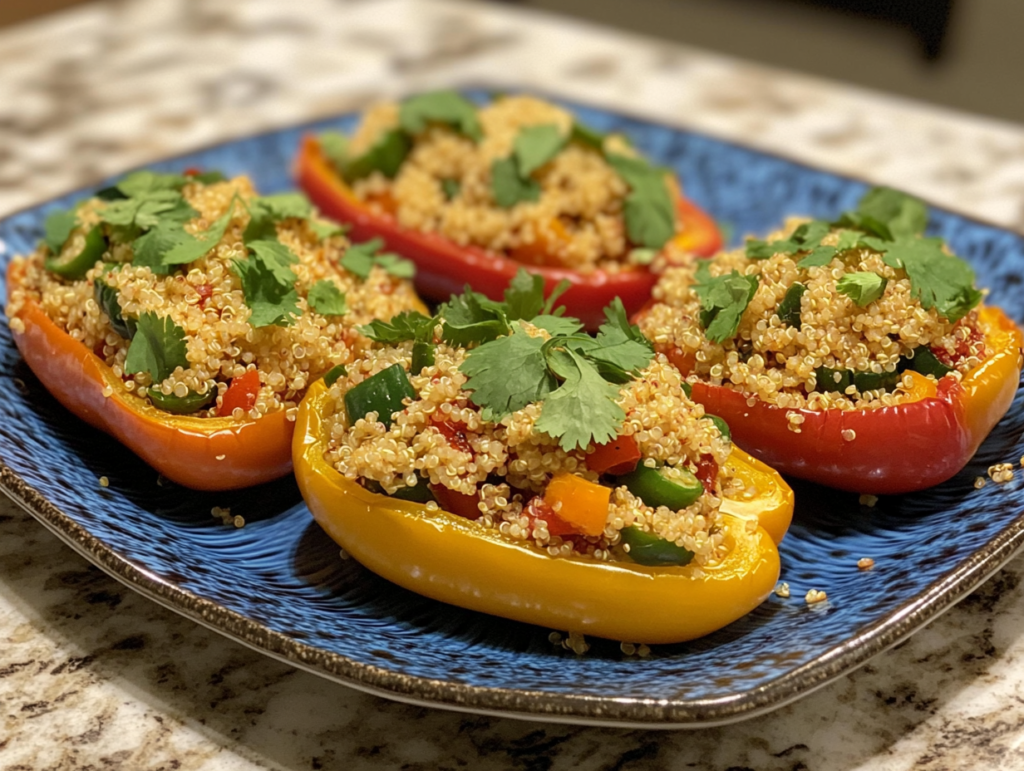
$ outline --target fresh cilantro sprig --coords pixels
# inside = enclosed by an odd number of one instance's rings
[[[385,243],[382,238],[375,238],[368,241],[356,244],[351,244],[342,257],[339,264],[346,270],[364,279],[368,278],[373,267],[378,265],[388,273],[398,278],[412,279],[415,274],[415,264],[409,260],[405,259],[394,253],[380,252]]]
[[[701,307],[700,322],[708,339],[720,344],[736,335],[742,316],[759,286],[759,277],[755,275],[744,275],[735,270],[728,274],[711,277],[708,261],[700,261],[695,275],[698,282],[692,287],[700,300]]]
[[[854,303],[860,307],[865,307],[882,297],[888,282],[886,278],[872,272],[855,272],[844,275],[836,284],[837,291],[851,298]]]
[[[322,151],[345,179],[350,182],[366,177],[376,171],[393,180],[412,148],[414,136],[422,132],[432,123],[441,123],[449,126],[475,141],[482,139],[482,132],[474,105],[454,91],[440,91],[414,96],[402,102],[399,108],[398,125],[381,133],[369,149],[359,155],[352,156],[348,138],[338,132],[324,132],[319,138]]]
[[[450,126],[474,141],[478,142],[484,137],[479,122],[475,105],[454,91],[446,90],[417,95],[405,100],[400,106],[399,115],[399,124],[408,134],[413,135],[423,132],[432,123],[440,123]]]
[[[345,294],[341,292],[333,282],[328,279],[320,279],[310,289],[307,296],[307,302],[310,308],[315,312],[325,316],[338,315],[344,315],[347,311]]]
[[[187,358],[186,336],[184,330],[167,316],[161,317],[152,312],[143,312],[138,317],[135,330],[128,349],[125,362],[125,372],[131,375],[146,372],[154,384],[162,382],[174,372],[177,367],[188,369],[190,365]]]
[[[637,246],[657,250],[662,248],[675,232],[675,210],[670,196],[664,171],[652,166],[644,160],[606,152],[606,160],[631,188],[625,200],[623,214],[629,240]]]
[[[620,300],[606,308],[606,320],[595,338],[581,332],[580,322],[562,316],[563,308],[552,309],[554,299],[543,300],[543,280],[520,271],[500,304],[469,291],[441,308],[445,338],[458,345],[473,345],[460,369],[468,378],[463,388],[471,393],[470,400],[481,408],[484,419],[495,421],[530,404],[543,402],[536,428],[558,439],[560,446],[569,452],[614,438],[625,416],[616,402],[621,384],[628,382],[653,358],[652,347],[629,321]],[[529,334],[525,322],[549,330],[550,339]]]
[[[491,187],[495,201],[501,208],[510,208],[521,202],[534,202],[540,199],[541,187],[538,181],[532,176],[534,172],[546,164],[561,151],[568,139],[555,124],[543,124],[523,127],[515,138],[511,155],[493,161],[491,169]]]

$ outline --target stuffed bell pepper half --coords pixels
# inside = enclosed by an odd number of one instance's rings
[[[878,188],[867,193],[858,206],[835,221],[793,221],[763,241],[750,239],[744,247],[692,266],[668,269],[654,291],[655,303],[641,314],[640,328],[687,377],[694,399],[728,421],[737,440],[756,456],[782,472],[857,493],[892,494],[921,490],[949,479],[962,469],[1014,400],[1021,370],[1022,331],[998,308],[985,306],[971,266],[950,251],[941,239],[923,236],[928,214],[924,203],[895,190]]]
[[[442,305],[434,317],[407,312],[363,329],[375,344],[360,358],[314,385],[300,407],[294,447],[296,476],[308,506],[325,531],[364,566],[402,587],[450,604],[552,628],[636,643],[674,643],[707,634],[749,613],[770,595],[780,573],[777,546],[789,526],[793,508],[792,492],[778,474],[732,445],[726,424],[689,399],[679,372],[630,325],[621,303],[610,305],[596,338],[583,333],[581,322],[552,311],[552,299],[543,300],[543,278],[522,271],[498,303],[470,290]]]
[[[387,247],[413,260],[417,266],[416,288],[428,299],[443,301],[467,284],[496,301],[521,266],[544,277],[548,293],[562,279],[570,282],[561,302],[592,331],[603,321],[601,310],[617,296],[633,314],[646,302],[657,277],[649,268],[656,255],[683,261],[694,255],[710,256],[722,243],[714,220],[683,196],[677,178],[643,159],[622,136],[602,134],[582,124],[565,108],[530,96],[505,96],[480,107],[452,91],[418,95],[398,103],[382,103],[366,111],[351,138],[333,131],[306,139],[297,163],[298,183],[325,214],[352,225],[352,234],[361,240],[379,236]]]
[[[45,224],[45,238],[33,255],[13,259],[8,270],[7,321],[22,356],[42,383],[63,405],[88,423],[113,435],[170,480],[195,489],[234,489],[277,478],[291,471],[291,440],[298,403],[311,383],[333,367],[348,362],[366,340],[357,326],[406,310],[423,308],[411,287],[411,263],[379,260],[369,248],[350,247],[339,226],[317,219],[308,200],[298,192],[259,197],[246,177],[226,181],[219,173],[165,174],[143,171],[132,174],[71,209],[51,212]]]

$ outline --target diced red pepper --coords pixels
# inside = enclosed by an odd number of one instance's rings
[[[218,414],[226,416],[230,416],[237,407],[247,412],[254,406],[260,387],[260,382],[258,370],[249,370],[242,376],[233,378],[223,398]]]
[[[627,436],[619,436],[612,440],[603,444],[597,445],[593,451],[587,455],[586,461],[589,469],[600,474],[606,473],[616,475],[626,474],[634,470],[641,457],[640,450],[632,434]]]
[[[547,529],[550,535],[562,537],[578,535],[578,531],[569,523],[559,517],[552,507],[540,496],[534,496],[524,509],[524,513],[530,520],[531,529],[537,521],[543,521],[547,525]]]
[[[480,498],[476,495],[469,495],[456,491],[439,484],[431,484],[430,488],[440,507],[446,511],[471,520],[477,520],[481,515],[478,505]]]
[[[709,455],[702,455],[698,461],[695,475],[703,486],[705,491],[715,491],[715,482],[718,476],[719,470],[719,466],[713,457]]]
[[[434,425],[445,437],[449,444],[454,448],[463,452],[472,454],[473,450],[468,440],[467,434],[465,430],[465,424],[444,420],[438,420],[434,419]]]

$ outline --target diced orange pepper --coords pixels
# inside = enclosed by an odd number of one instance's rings
[[[604,532],[606,523],[611,492],[610,488],[588,481],[574,474],[562,473],[553,477],[545,491],[544,500],[556,512],[558,516],[586,535],[597,536]]]

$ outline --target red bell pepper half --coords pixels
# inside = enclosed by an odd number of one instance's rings
[[[306,137],[295,167],[298,183],[324,215],[351,225],[350,237],[357,242],[379,237],[389,249],[413,261],[417,268],[415,283],[418,292],[425,298],[441,301],[461,292],[467,283],[476,291],[498,301],[523,262],[473,246],[462,246],[438,234],[403,229],[391,215],[373,211],[355,195],[323,153],[316,137]],[[560,281],[568,279],[570,286],[558,303],[566,306],[568,315],[579,318],[588,329],[596,329],[604,320],[603,309],[618,295],[629,314],[637,312],[648,300],[658,277],[645,266],[628,266],[616,272],[597,270],[586,272],[544,265],[528,264],[526,269],[545,278],[545,292],[549,294]],[[679,246],[698,256],[711,256],[722,246],[722,238],[713,219],[690,201],[680,197],[677,201],[677,213],[684,227],[676,237]],[[541,261],[533,254],[531,263]]]

